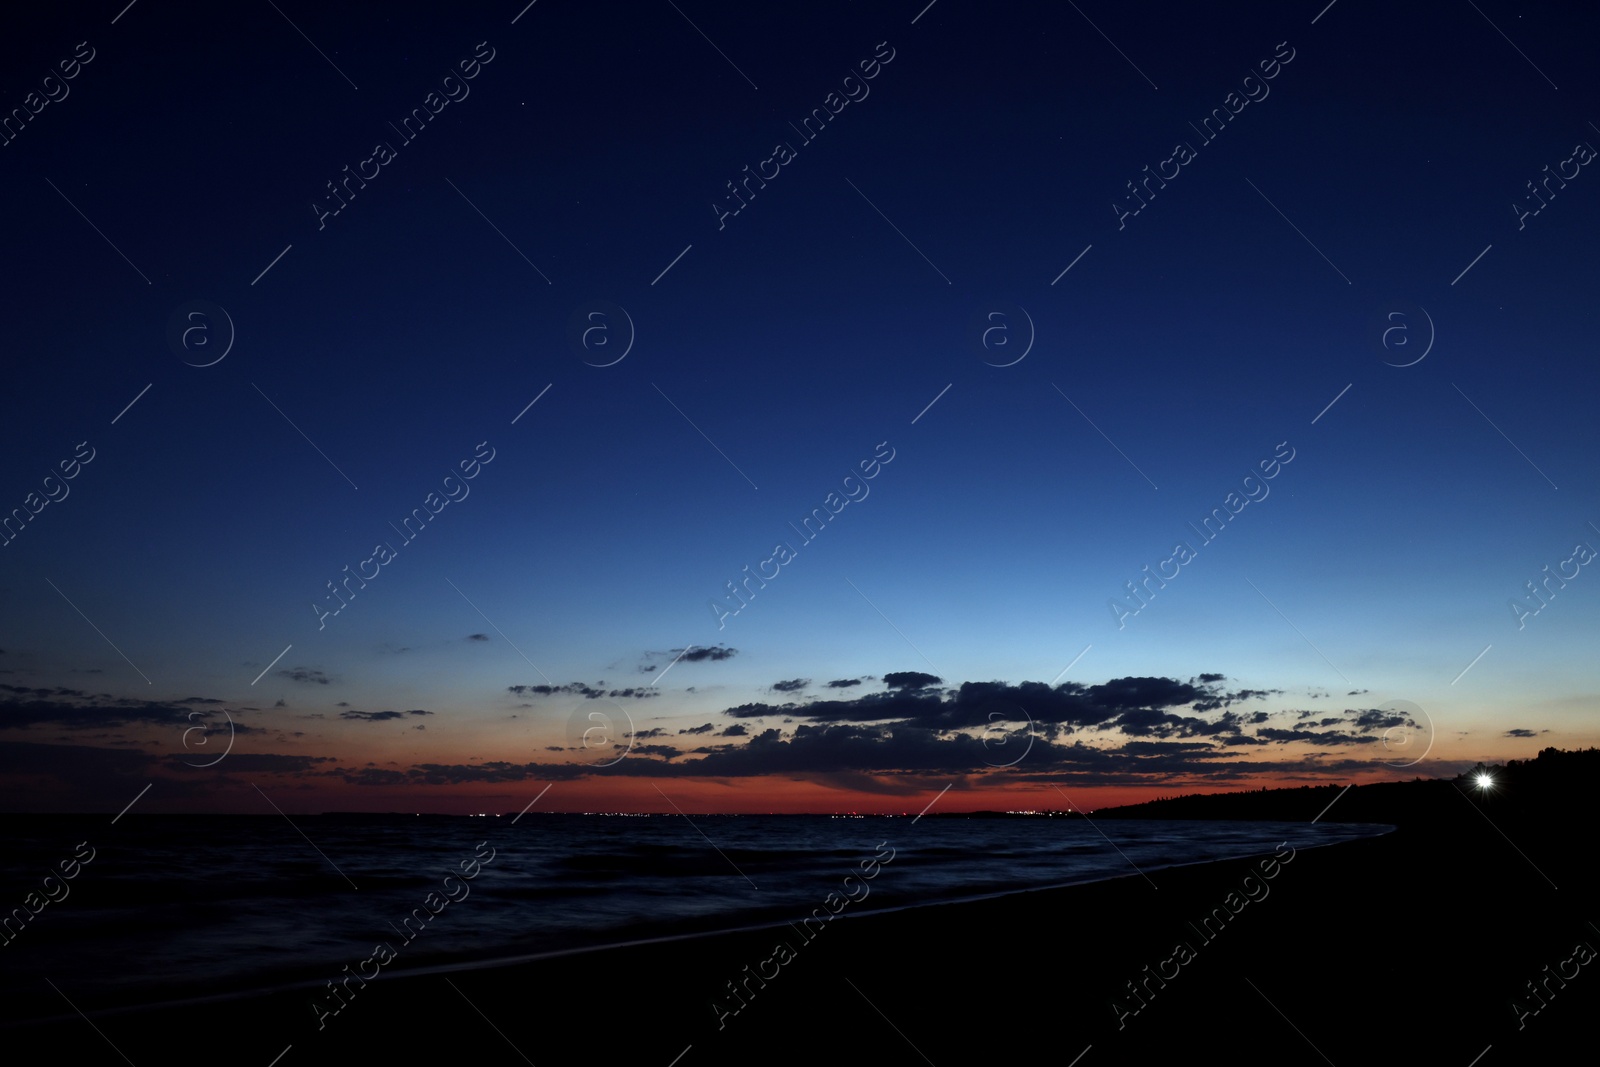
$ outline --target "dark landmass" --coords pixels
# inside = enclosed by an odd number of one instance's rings
[[[1600,780],[1600,749],[1569,751],[1546,747],[1535,759],[1477,766],[1451,779],[1425,779],[1354,786],[1326,785],[1179,796],[1093,812],[1093,819],[1229,819],[1305,821],[1319,818],[1339,822],[1376,822],[1405,825],[1436,818],[1439,798],[1453,792],[1467,793],[1483,811],[1501,819],[1541,821],[1595,808],[1594,783]],[[1488,784],[1479,785],[1480,776],[1487,776]]]

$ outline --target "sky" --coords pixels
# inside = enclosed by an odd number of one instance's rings
[[[1600,740],[1592,651],[1600,629],[1593,339],[1600,192],[1593,10],[1581,5],[1226,4],[1184,10],[956,3],[387,5],[382,13],[267,2],[226,9],[115,0],[0,15],[0,186],[5,190],[4,385],[0,400],[0,810],[149,812],[874,811],[1087,809],[1186,792],[1434,776]]]

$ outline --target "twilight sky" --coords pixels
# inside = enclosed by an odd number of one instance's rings
[[[135,796],[152,811],[518,810],[549,784],[546,810],[916,811],[948,785],[947,808],[1095,806],[1199,789],[1410,777],[1600,741],[1592,650],[1600,633],[1594,339],[1600,119],[1591,49],[1600,14],[1584,5],[1235,4],[1164,13],[1093,2],[1052,8],[964,3],[391,5],[381,14],[280,2],[221,8],[114,1],[0,15],[0,183],[6,199],[5,388],[0,394],[0,809],[116,811]]]

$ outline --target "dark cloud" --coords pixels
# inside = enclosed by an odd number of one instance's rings
[[[710,661],[717,662],[729,659],[737,654],[737,650],[733,648],[719,645],[710,647],[692,647],[686,651],[682,650],[675,650],[668,654],[680,659],[685,662],[695,662]]]
[[[402,786],[451,785],[470,783],[501,783],[522,781],[531,778],[572,779],[582,776],[587,768],[577,764],[530,764],[522,765],[501,761],[469,765],[419,764],[403,772],[368,767],[357,770],[340,770],[335,772],[346,781],[358,785]],[[655,761],[634,761],[625,759],[615,766],[639,763],[656,769],[665,765]]]
[[[811,679],[797,679],[784,680],[773,683],[771,689],[775,691],[788,693],[800,691],[810,685]]]
[[[33,696],[41,699],[52,698],[92,701],[103,700],[115,700],[108,694],[93,695],[86,691],[61,687],[49,688],[34,688],[9,685],[0,685],[0,691],[8,692],[21,696]]]
[[[1416,727],[1419,725],[1408,716],[1379,709],[1370,709],[1357,712],[1349,712],[1345,714],[1354,716],[1351,722],[1357,729],[1366,730],[1385,729],[1408,726]]]
[[[481,641],[485,642],[490,640],[487,634],[481,633],[475,633],[467,635],[466,640],[471,641]]]
[[[813,772],[807,779],[822,786],[839,790],[887,796],[909,797],[926,793],[927,787],[919,778],[908,776],[879,775],[857,772],[841,772],[837,773]]]
[[[407,716],[423,716],[435,714],[425,710],[417,709],[403,712],[390,710],[374,712],[367,712],[352,710],[341,712],[339,718],[349,720],[375,722],[386,721],[403,718]]]
[[[678,734],[700,734],[709,733],[715,730],[715,723],[708,722],[700,726],[692,728],[680,729]]]
[[[584,683],[574,682],[559,686],[545,684],[541,685],[514,685],[507,687],[509,692],[520,695],[539,695],[572,694],[581,695],[588,699],[597,699],[607,695],[603,689],[592,687]]]
[[[168,802],[183,800],[202,804],[213,797],[221,774],[239,773],[330,774],[332,770],[314,771],[314,765],[337,762],[329,757],[233,752],[212,768],[198,769],[184,764],[186,756],[177,752],[158,757],[138,748],[0,741],[0,811],[95,811],[115,813],[124,809],[155,782],[150,799]]]
[[[635,731],[632,735],[634,739],[645,739],[665,736],[669,733],[664,728],[652,728],[642,731]]]
[[[144,725],[193,725],[195,721],[191,716],[213,716],[213,711],[198,712],[191,705],[196,703],[210,705],[223,702],[204,698],[189,698],[172,704],[114,698],[104,694],[96,696],[69,689],[28,689],[11,686],[0,686],[0,690],[30,694],[48,694],[47,698],[0,700],[0,724],[7,728],[38,726],[113,729]]]
[[[1208,690],[1207,695],[1200,697],[1193,701],[1193,706],[1196,711],[1204,712],[1228,707],[1244,701],[1264,699],[1284,693],[1282,689],[1268,689],[1260,690],[1247,688],[1231,691],[1225,691],[1214,687],[1222,680],[1222,676],[1217,674],[1203,674],[1199,676],[1202,688]]]
[[[357,770],[342,770],[337,772],[347,783],[364,786],[409,786],[415,784],[421,776],[415,768],[411,773],[370,767]]]
[[[44,802],[49,810],[118,811],[130,802],[151,782],[151,770],[159,764],[151,754],[128,748],[108,748],[80,745],[0,741],[0,807],[9,811],[37,811]],[[203,777],[190,770],[191,779],[164,779],[159,793],[169,797],[176,792],[193,793]],[[45,784],[53,795],[44,800]]]
[[[1359,736],[1346,733],[1324,732],[1305,730],[1289,730],[1273,728],[1264,728],[1256,731],[1256,736],[1271,742],[1284,743],[1295,741],[1307,741],[1320,745],[1357,745],[1374,743],[1379,739],[1369,736]]]
[[[1522,728],[1514,728],[1505,732],[1503,736],[1515,738],[1529,738],[1537,736],[1538,732],[1533,730]]]
[[[233,773],[264,773],[297,774],[314,770],[317,764],[338,762],[334,757],[281,754],[232,752],[215,766],[218,770]],[[167,764],[171,767],[193,766],[190,757],[175,754],[166,757]]]
[[[735,723],[720,731],[717,736],[728,737],[740,737],[748,735],[748,730],[744,724],[740,723]]]
[[[827,688],[847,688],[860,685],[861,679],[854,678],[850,679],[838,679],[829,681],[825,684]]]
[[[1165,678],[1120,678],[1092,687],[1069,681],[1053,687],[1041,682],[965,682],[954,690],[940,691],[927,687],[941,680],[934,676],[912,672],[892,672],[883,677],[890,690],[850,699],[820,700],[805,705],[752,703],[726,709],[724,714],[737,718],[775,717],[789,714],[816,722],[877,722],[902,721],[931,728],[985,727],[997,721],[1094,726],[1109,724],[1126,711],[1148,711],[1194,704],[1215,707],[1216,691]]]
[[[994,767],[998,753],[980,738],[965,732],[947,733],[904,724],[836,724],[815,726],[802,724],[787,738],[776,729],[764,730],[742,745],[708,753],[703,759],[674,765],[673,774],[715,777],[740,777],[773,774],[803,775],[857,773],[901,775],[923,773],[959,775]],[[1036,738],[1024,764],[1028,769],[1057,768],[1126,769],[1147,779],[1153,774],[1198,770],[1211,763],[1225,765],[1233,759],[1204,742],[1175,743],[1129,742],[1119,751],[1077,744],[1063,745]]]
[[[943,680],[937,676],[917,671],[887,672],[882,679],[885,685],[891,689],[920,689],[940,684]]]
[[[303,667],[296,667],[283,669],[276,672],[279,676],[284,676],[295,682],[319,684],[324,685],[330,684],[331,679],[320,670]]]
[[[887,793],[924,791],[939,780],[965,788],[996,766],[997,750],[975,731],[932,728],[906,722],[799,724],[790,734],[773,727],[756,733],[743,744],[706,745],[685,754],[668,745],[635,746],[634,753],[646,758],[626,758],[604,768],[587,765],[495,762],[469,765],[420,764],[400,774],[343,769],[332,772],[356,784],[413,786],[563,780],[592,775],[729,779],[777,775],[833,786]],[[1010,784],[1080,783],[1101,785],[1216,784],[1247,782],[1259,775],[1314,782],[1373,769],[1370,761],[1326,758],[1317,752],[1300,758],[1240,762],[1243,748],[1300,741],[1323,746],[1357,746],[1377,740],[1349,733],[1263,730],[1261,738],[1233,732],[1243,718],[1203,720],[1193,716],[1156,717],[1153,709],[1124,709],[1113,713],[1132,729],[1148,731],[1112,747],[1035,735],[1024,761],[1002,772]],[[708,725],[683,732],[710,733]]]
[[[1193,716],[1172,715],[1157,709],[1134,709],[1124,712],[1116,718],[1101,725],[1100,729],[1120,729],[1126,736],[1183,737],[1234,735],[1241,733],[1240,725],[1243,720],[1229,711],[1216,719],[1208,720]]]
[[[661,690],[649,687],[640,687],[618,690],[610,690],[606,695],[612,698],[646,699],[660,696]]]
[[[118,776],[146,774],[155,761],[153,756],[132,750],[76,745],[61,745],[3,741],[0,745],[0,774],[11,776],[46,776],[68,781],[87,783],[106,773]]]

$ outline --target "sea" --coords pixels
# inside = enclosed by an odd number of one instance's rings
[[[62,1010],[62,997],[83,1010],[185,1001],[322,983],[370,958],[379,942],[395,950],[386,975],[467,966],[799,920],[833,897],[832,908],[850,916],[1128,876],[1158,879],[1163,868],[1273,852],[1285,842],[1299,850],[1387,832],[1390,826],[1341,823],[1106,820],[1064,817],[526,814],[521,816],[339,815],[254,816],[0,816],[5,845],[0,868],[0,1025]]]

